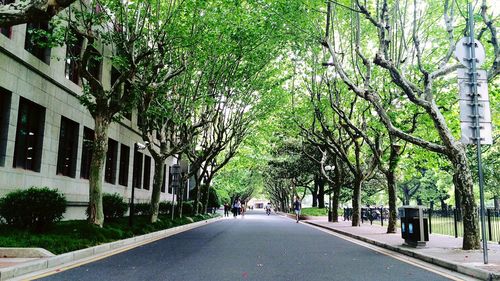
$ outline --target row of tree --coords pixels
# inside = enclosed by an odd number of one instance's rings
[[[137,108],[141,133],[154,160],[154,177],[151,201],[151,222],[157,221],[161,188],[163,184],[165,159],[172,157],[190,162],[189,172],[183,174],[182,183],[193,176],[195,183],[194,199],[197,213],[203,211],[198,208],[202,193],[209,194],[207,190],[215,174],[233,158],[239,145],[252,128],[254,121],[267,112],[265,96],[270,95],[276,82],[274,77],[277,67],[271,64],[281,52],[282,47],[292,36],[287,31],[290,20],[300,14],[283,2],[207,1],[148,0],[144,1],[99,0],[61,1],[32,1],[0,5],[0,26],[45,21],[52,18],[50,30],[39,36],[49,38],[48,45],[64,44],[68,46],[67,59],[76,65],[83,89],[79,99],[88,110],[95,121],[89,184],[89,222],[102,226],[104,221],[102,201],[103,174],[108,142],[108,130],[111,124]],[[102,80],[102,69],[112,68],[110,81]],[[269,11],[279,11],[280,17],[273,17]],[[102,66],[103,62],[110,62],[108,68]],[[184,197],[181,189],[177,199]],[[206,195],[205,207],[209,199]]]
[[[369,196],[384,188],[390,212],[387,232],[395,232],[398,193],[397,182],[401,183],[399,195],[403,203],[409,203],[410,196],[428,186],[434,187],[432,192],[419,193],[419,199],[439,200],[444,207],[449,202],[450,190],[438,190],[437,182],[429,182],[426,178],[436,174],[449,174],[454,188],[454,203],[462,211],[464,231],[463,249],[478,249],[480,238],[477,206],[473,188],[474,184],[473,169],[476,161],[467,146],[460,142],[460,121],[457,101],[458,84],[455,72],[461,66],[454,56],[455,43],[467,33],[467,3],[463,1],[331,1],[317,9],[326,15],[324,35],[317,45],[291,53],[295,77],[287,86],[292,95],[290,102],[294,109],[292,116],[296,129],[285,129],[292,143],[275,150],[275,160],[269,162],[270,173],[266,182],[269,195],[278,204],[286,206],[291,197],[306,189],[321,199],[325,192],[333,194],[333,212],[337,210],[338,202],[348,191],[353,209],[352,226],[359,226],[362,195]],[[478,38],[485,45],[487,56],[485,63],[492,104],[498,100],[499,85],[498,81],[500,54],[495,17],[488,8],[488,1],[477,2],[475,19]],[[485,164],[490,195],[498,199],[498,169],[498,144],[487,148]],[[498,107],[493,104],[493,123],[498,125]],[[324,170],[327,165],[336,166],[332,173]]]

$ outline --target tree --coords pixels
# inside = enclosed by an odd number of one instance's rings
[[[107,149],[109,125],[121,114],[132,108],[141,92],[136,86],[136,78],[140,69],[147,69],[151,61],[159,62],[153,59],[157,53],[163,53],[165,34],[169,21],[159,21],[162,14],[162,6],[152,0],[138,3],[126,3],[116,0],[98,2],[80,3],[79,9],[68,15],[68,33],[73,44],[78,44],[79,53],[73,57],[78,66],[78,70],[83,83],[83,93],[79,98],[82,104],[86,106],[95,122],[89,182],[89,219],[90,223],[102,226],[104,219],[102,205],[102,185],[104,165]],[[110,84],[101,80],[101,68],[100,64],[105,58],[109,58],[117,71]],[[158,64],[151,67],[159,68]],[[153,18],[158,20],[149,20]]]
[[[433,152],[445,155],[454,167],[454,182],[458,193],[459,191],[464,214],[464,230],[463,249],[479,249],[479,237],[478,224],[471,172],[466,155],[466,147],[454,137],[452,128],[448,124],[435,96],[437,92],[445,93],[443,83],[439,83],[439,79],[449,74],[458,68],[458,64],[450,64],[454,46],[454,3],[445,0],[444,6],[431,2],[425,8],[428,13],[422,13],[422,8],[414,1],[412,7],[384,1],[373,7],[365,5],[359,1],[354,1],[352,7],[346,7],[352,12],[355,19],[353,27],[354,33],[352,44],[353,61],[362,63],[356,68],[345,68],[339,57],[339,53],[350,53],[349,47],[335,44],[334,31],[322,41],[332,57],[331,63],[348,88],[360,97],[370,102],[390,134]],[[407,132],[395,126],[393,120],[382,103],[382,98],[376,90],[384,75],[389,75],[391,85],[401,91],[403,100],[421,109],[431,121],[438,136],[438,140],[430,140]],[[490,42],[493,47],[493,60],[487,75],[490,82],[498,75],[498,62],[500,54],[496,37],[496,31],[492,19],[488,18],[486,0],[481,7],[485,26],[483,34],[490,34]],[[432,11],[442,11],[446,28],[433,33],[422,28],[426,22],[435,20],[430,15]],[[326,28],[338,31],[342,20],[339,13],[335,13],[336,21]],[[443,37],[438,37],[440,31],[444,31],[448,40],[438,48],[429,42],[436,42]],[[361,41],[376,44],[378,49],[373,53],[362,45]],[[366,18],[362,25],[359,19],[360,14]],[[377,41],[370,40],[371,34],[376,34]],[[408,22],[412,22],[411,26],[404,26]],[[426,38],[428,43],[422,42],[422,38]],[[407,38],[409,29],[412,37]]]

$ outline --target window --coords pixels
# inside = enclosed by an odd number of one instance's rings
[[[65,68],[65,77],[76,84],[80,85],[81,83],[78,70],[78,64],[76,58],[80,55],[81,49],[83,42],[83,36],[75,36],[71,38],[67,44],[67,48]],[[75,33],[70,33],[73,34]]]
[[[143,119],[140,113],[138,113],[137,116],[137,124],[140,128],[142,125]]]
[[[128,177],[129,163],[130,151],[130,147],[123,144],[121,144],[120,152],[120,156],[119,177],[119,184],[125,186],[129,185],[128,184]]]
[[[0,166],[5,166],[6,149],[8,137],[9,122],[11,99],[11,92],[8,91],[0,87]]]
[[[151,165],[151,157],[146,155],[145,154],[144,165],[144,184],[143,188],[147,190],[151,189],[150,188],[150,183]]]
[[[40,171],[43,140],[45,109],[39,105],[36,104],[21,97],[20,99],[17,126],[14,159],[13,167],[17,168],[21,168],[38,172]]]
[[[58,174],[74,178],[76,173],[76,160],[78,144],[79,124],[69,119],[62,116],[61,119],[61,124],[59,142],[58,156],[57,167],[57,174]]]
[[[84,127],[83,137],[82,150],[81,166],[80,177],[84,179],[89,179],[91,162],[92,158],[93,147],[94,139],[94,131],[86,127]]]
[[[12,38],[12,27],[10,26],[8,27],[0,27],[0,33],[9,38]],[[0,5],[7,5],[15,2],[15,0],[0,0]]]
[[[166,165],[164,165],[163,170],[163,182],[161,188],[161,192],[164,193],[165,193],[166,189]]]
[[[47,32],[50,32],[50,30],[48,22],[43,22],[39,23],[28,23],[27,26],[25,42],[25,49],[36,57],[41,60],[46,64],[50,64],[50,58],[51,50],[48,46],[48,39],[46,35]]]
[[[118,143],[112,139],[108,139],[108,147],[106,159],[105,174],[105,181],[109,183],[114,184],[116,183],[116,171],[117,163]]]
[[[118,79],[120,75],[120,72],[114,67],[112,67],[111,72],[111,86],[115,85],[114,84]]]
[[[172,184],[172,177],[173,179],[171,172],[171,166],[169,166],[168,171],[168,193],[172,194],[173,193]]]
[[[135,150],[134,153],[133,175],[132,183],[134,189],[135,188],[141,188],[142,176],[142,170],[143,154]]]
[[[91,53],[90,58],[87,66],[90,73],[93,77],[100,81],[101,81],[102,69],[102,56],[96,49],[89,45],[90,55]]]

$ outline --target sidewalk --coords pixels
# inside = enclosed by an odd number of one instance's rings
[[[382,227],[378,225],[363,224],[359,227],[352,227],[350,221],[341,221],[337,223],[328,222],[326,217],[319,217],[315,219],[304,220],[303,222],[313,225],[369,243],[413,257],[464,274],[483,280],[500,280],[500,244],[492,243],[488,243],[488,265],[483,264],[483,254],[482,250],[471,250],[467,251],[461,250],[462,242],[462,238],[453,238],[455,237],[436,234],[429,234],[429,240],[425,248],[416,249],[408,246],[403,246],[403,240],[400,232],[393,234],[386,234],[386,227]]]

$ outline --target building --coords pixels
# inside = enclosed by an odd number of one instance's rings
[[[66,47],[46,48],[31,42],[29,29],[38,28],[47,29],[49,24],[17,25],[10,28],[0,28],[0,197],[13,190],[32,186],[56,188],[65,195],[69,203],[65,219],[85,218],[85,209],[88,203],[90,155],[91,147],[87,144],[93,135],[94,122],[87,110],[77,99],[82,90],[74,63],[65,56],[72,49]],[[136,202],[145,202],[150,200],[152,189],[154,163],[147,150],[134,151],[134,143],[142,141],[137,124],[138,113],[134,110],[118,123],[113,123],[110,128],[103,189],[106,193],[117,193],[126,198],[130,198],[132,186],[136,187],[135,192]],[[110,86],[115,71],[110,62],[105,60],[91,71],[98,71],[104,85]],[[161,200],[173,200],[172,192],[168,187],[168,167],[174,163],[174,159],[168,159],[166,167],[166,183],[162,189]]]

